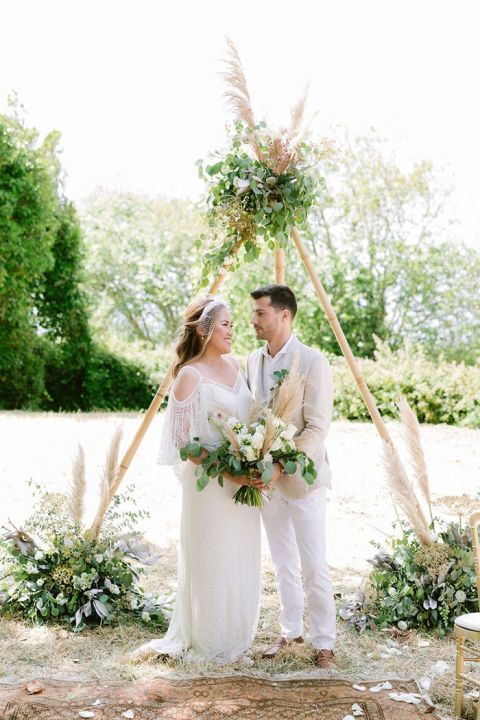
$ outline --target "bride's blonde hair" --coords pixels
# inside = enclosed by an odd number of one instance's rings
[[[184,314],[184,321],[175,348],[177,359],[173,372],[174,379],[184,365],[200,358],[204,353],[215,327],[214,319],[220,307],[226,307],[225,303],[211,294],[194,299],[187,307]],[[209,304],[213,305],[204,313]]]

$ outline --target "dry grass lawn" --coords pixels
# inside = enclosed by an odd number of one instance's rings
[[[263,597],[260,624],[250,663],[241,663],[225,668],[187,666],[177,661],[129,664],[124,654],[155,635],[155,629],[131,624],[73,634],[55,626],[33,626],[5,619],[0,621],[0,682],[7,683],[42,676],[103,682],[149,678],[162,673],[178,678],[193,674],[226,674],[237,673],[285,677],[300,674],[326,675],[314,667],[308,646],[290,647],[272,662],[261,659],[261,650],[277,633],[278,604],[266,542],[263,547]],[[0,413],[0,436],[3,442],[0,463],[1,498],[0,526],[10,518],[18,525],[30,514],[32,499],[26,481],[31,478],[50,489],[61,490],[65,485],[78,442],[86,451],[90,491],[89,509],[92,513],[103,455],[115,426],[122,422],[125,434],[124,448],[136,429],[140,417],[134,414],[49,414],[45,413]],[[372,554],[371,540],[382,541],[390,532],[394,513],[383,479],[377,437],[372,425],[337,422],[332,425],[328,446],[334,473],[334,487],[329,497],[328,524],[329,558],[336,592],[353,597],[369,572],[367,560]],[[354,682],[392,677],[415,678],[429,693],[444,718],[452,714],[454,646],[451,639],[443,640],[413,632],[400,636],[388,632],[357,634],[338,623],[337,674]],[[180,494],[177,480],[170,471],[154,464],[163,417],[157,416],[130,469],[127,482],[135,482],[138,503],[152,512],[142,528],[146,538],[161,556],[157,565],[149,569],[145,587],[156,593],[175,593],[176,551]],[[480,486],[480,431],[440,426],[424,426],[422,430],[434,497],[467,493],[474,498]],[[391,424],[392,435],[398,439],[398,426]]]

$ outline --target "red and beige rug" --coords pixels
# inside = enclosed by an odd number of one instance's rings
[[[36,695],[29,694],[25,684],[21,686],[0,685],[0,717],[4,720],[78,720],[85,717],[94,720],[123,720],[129,718],[136,720],[239,720],[244,718],[252,720],[356,720],[425,720],[436,717],[423,700],[418,705],[397,701],[390,697],[391,693],[419,693],[414,681],[389,681],[393,687],[375,692],[370,691],[379,682],[364,682],[365,691],[353,689],[352,682],[338,679],[307,679],[273,680],[244,676],[176,680],[157,678],[149,682],[106,686],[57,682],[42,680],[43,689]]]

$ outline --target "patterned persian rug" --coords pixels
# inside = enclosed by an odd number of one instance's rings
[[[43,680],[44,687],[40,694],[29,695],[25,687],[0,686],[0,717],[4,720],[76,720],[83,717],[95,720],[122,720],[127,717],[136,720],[276,720],[349,720],[427,720],[436,717],[424,702],[415,705],[396,701],[390,697],[390,693],[419,693],[414,681],[390,681],[392,688],[375,692],[369,690],[379,682],[365,682],[366,691],[355,690],[349,681],[337,679],[318,679],[272,680],[241,676],[178,680],[171,680],[161,677],[147,683],[102,686],[56,682]]]

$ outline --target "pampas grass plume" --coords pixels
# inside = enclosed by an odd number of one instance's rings
[[[430,546],[432,542],[427,521],[415,493],[413,486],[408,477],[396,449],[392,443],[383,442],[383,462],[387,477],[389,487],[392,493],[395,502],[402,511],[408,520],[421,544],[425,546]]]
[[[72,474],[67,491],[67,508],[70,516],[75,526],[79,527],[81,526],[85,510],[85,497],[86,489],[85,466],[85,455],[83,447],[79,445],[73,464],[72,470]]]
[[[415,413],[404,396],[399,402],[400,416],[402,424],[403,437],[408,448],[410,455],[415,479],[420,490],[428,506],[431,520],[433,521],[428,473],[424,454],[421,442],[419,422]]]
[[[226,39],[227,47],[227,56],[225,62],[228,69],[221,74],[227,85],[228,89],[224,92],[224,96],[236,120],[244,123],[251,130],[250,137],[250,142],[260,162],[263,158],[263,154],[258,143],[255,132],[255,122],[248,87],[239,53],[233,41],[227,35]]]
[[[95,518],[88,534],[98,538],[104,518],[117,488],[117,475],[118,459],[121,440],[123,433],[122,428],[118,427],[115,432],[110,443],[100,481],[100,497],[99,504]]]

